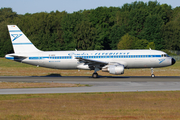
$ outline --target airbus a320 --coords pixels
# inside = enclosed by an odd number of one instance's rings
[[[14,53],[5,55],[5,58],[8,59],[20,62],[38,66],[56,69],[77,69],[90,70],[94,70],[94,73],[92,75],[93,79],[98,77],[98,75],[97,71],[101,70],[104,72],[108,72],[115,75],[120,75],[124,73],[124,69],[137,68],[151,68],[151,77],[156,77],[153,73],[153,68],[156,68],[170,66],[176,63],[175,59],[169,56],[164,52],[156,50],[88,50],[84,51],[84,50],[80,51],[74,50],[76,51],[42,51],[36,48],[32,43],[19,28],[15,25],[8,25],[8,28],[10,36],[14,51]]]

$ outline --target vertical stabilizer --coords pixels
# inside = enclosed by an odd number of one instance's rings
[[[24,34],[16,25],[8,25],[8,28],[11,40],[13,47],[15,53],[26,53],[35,52],[39,52],[41,51],[37,49],[31,42]]]

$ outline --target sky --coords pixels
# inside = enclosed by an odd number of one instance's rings
[[[65,11],[69,13],[77,12],[77,11],[86,9],[87,10],[96,8],[102,6],[111,7],[109,6],[117,7],[121,7],[126,3],[132,4],[130,3],[137,1],[135,0],[0,0],[0,8],[8,7],[12,8],[12,10],[18,14],[33,13],[46,12],[50,13],[49,12],[58,10],[60,12]],[[157,0],[160,4],[167,4],[172,6],[172,8],[174,8],[180,6],[180,0]],[[149,0],[139,0],[141,1],[145,2],[145,3],[149,1]],[[156,1],[155,0],[151,0],[154,1]]]

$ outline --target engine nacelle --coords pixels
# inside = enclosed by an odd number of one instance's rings
[[[121,75],[119,74],[124,74],[124,66],[122,65],[109,65],[108,67],[104,68],[102,68],[102,71],[105,72],[109,72],[110,74]]]

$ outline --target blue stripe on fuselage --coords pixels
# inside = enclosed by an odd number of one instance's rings
[[[95,59],[110,58],[159,58],[162,56],[160,55],[115,55],[113,56],[75,56],[73,57],[88,59]],[[29,60],[34,60],[49,59],[72,59],[72,56],[61,56],[47,57],[40,57],[36,56],[38,57],[29,57]]]

